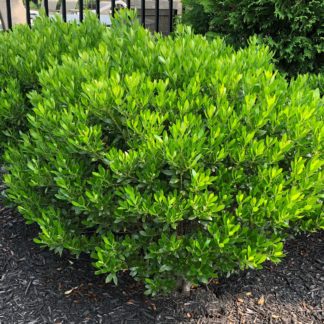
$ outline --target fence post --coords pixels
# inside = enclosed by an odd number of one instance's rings
[[[141,22],[144,27],[145,27],[145,13],[146,15],[145,10],[145,0],[141,0]]]
[[[30,0],[25,0],[26,20],[28,25],[31,26],[31,22],[30,7]]]
[[[174,19],[173,14],[173,0],[169,0],[169,32],[172,33],[173,29],[173,17]]]
[[[160,12],[160,4],[159,0],[155,0],[155,31],[158,32],[159,32],[159,28]]]
[[[96,13],[98,17],[99,21],[100,19],[100,1],[98,0],[96,0]]]

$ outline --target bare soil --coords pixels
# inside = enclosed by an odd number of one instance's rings
[[[0,207],[0,324],[32,323],[36,324],[47,323],[63,324],[100,323],[123,323],[127,324],[144,323],[295,323],[324,323],[324,232],[308,235],[302,235],[293,240],[287,241],[285,247],[286,257],[280,265],[266,264],[263,270],[242,272],[237,275],[194,289],[188,297],[176,294],[169,297],[151,298],[143,296],[143,288],[126,275],[121,275],[119,287],[104,283],[104,277],[95,276],[88,257],[84,256],[77,260],[66,254],[60,257],[47,250],[42,249],[33,242],[33,237],[37,236],[38,228],[34,225],[26,225],[20,215],[10,209]]]

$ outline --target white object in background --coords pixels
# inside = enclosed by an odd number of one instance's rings
[[[79,20],[80,16],[79,13],[67,13],[66,17],[66,21],[68,22],[72,22],[75,21],[79,22],[80,18]],[[110,15],[108,15],[102,14],[104,15],[100,15],[100,22],[110,27],[111,23]]]
[[[101,1],[100,4],[100,13],[107,14],[111,14],[112,4],[112,2],[110,1]],[[116,0],[115,3],[115,9],[126,8],[127,8],[127,4],[124,1],[120,0]]]
[[[48,6],[49,12],[55,12],[57,10],[58,0],[48,0]],[[42,8],[44,8],[45,7],[44,2],[44,0],[42,2]]]
[[[76,8],[78,3],[78,0],[66,0],[66,8],[67,12],[70,11],[75,11]],[[61,5],[61,12],[62,10],[62,3]]]

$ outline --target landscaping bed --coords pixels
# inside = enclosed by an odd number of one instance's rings
[[[37,226],[25,224],[21,216],[9,209],[0,206],[0,324],[25,323],[189,323],[322,323],[324,319],[324,231],[307,236],[303,235],[286,243],[286,258],[277,266],[266,264],[264,270],[243,272],[238,275],[193,290],[190,296],[173,295],[167,298],[148,298],[143,295],[144,289],[125,274],[117,287],[104,283],[104,277],[94,275],[88,259],[83,256],[78,261],[65,254],[61,257],[41,248],[32,241],[38,231]]]
[[[0,165],[4,165],[3,189],[7,204],[0,205],[0,323],[299,323],[323,323],[324,260],[322,255],[324,222],[323,205],[324,162],[323,129],[324,105],[321,88],[322,75],[303,75],[290,79],[275,68],[271,51],[254,36],[246,47],[237,50],[218,37],[211,39],[195,35],[189,27],[180,24],[171,38],[152,34],[140,25],[134,11],[120,11],[109,29],[102,26],[95,15],[89,15],[80,26],[46,18],[36,19],[32,27],[20,26],[0,36]]]

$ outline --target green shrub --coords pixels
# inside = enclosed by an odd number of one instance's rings
[[[41,230],[37,242],[58,252],[67,249],[77,255],[82,252],[92,254],[98,274],[106,274],[107,281],[117,282],[117,274],[127,269],[134,278],[145,282],[148,294],[174,289],[179,282],[206,283],[212,278],[244,268],[259,268],[266,259],[277,263],[283,255],[283,241],[287,234],[324,228],[322,205],[323,193],[323,118],[324,106],[318,90],[311,90],[307,83],[307,77],[299,77],[290,84],[273,68],[268,48],[257,45],[255,40],[246,48],[235,52],[219,38],[209,42],[203,37],[193,35],[187,27],[179,26],[173,38],[152,35],[132,19],[129,23],[123,13],[104,34],[97,49],[84,51],[77,58],[65,56],[62,63],[39,73],[39,90],[28,95],[35,109],[28,114],[29,131],[22,135],[19,145],[12,145],[6,152],[8,197],[19,206],[19,210],[29,223],[37,222]]]
[[[185,10],[184,21],[192,25],[197,32],[214,32],[221,35],[226,36],[229,42],[238,46],[245,46],[249,37],[256,34],[261,38],[264,43],[268,44],[278,60],[278,66],[291,74],[310,72],[323,72],[323,67],[321,58],[323,55],[323,30],[322,26],[324,7],[324,2],[320,0],[300,1],[271,0],[184,0]]]
[[[315,74],[308,75],[309,79],[308,83],[310,87],[314,89],[318,89],[320,90],[320,94],[323,95],[324,93],[324,74],[322,73],[321,73],[317,75]]]
[[[36,19],[32,29],[25,25],[21,25],[14,28],[12,32],[6,33],[0,33],[0,153],[9,140],[14,144],[19,137],[19,132],[27,130],[26,125],[26,116],[31,108],[27,95],[29,91],[39,88],[38,76],[38,72],[60,63],[62,55],[67,54],[72,57],[77,57],[80,50],[90,48],[95,48],[102,38],[102,34],[105,29],[94,16],[90,16],[85,23],[78,26],[76,23],[72,24],[63,24],[59,18],[52,20],[42,18]]]

